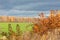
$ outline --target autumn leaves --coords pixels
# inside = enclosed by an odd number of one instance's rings
[[[51,10],[50,13],[51,14],[47,17],[44,16],[44,13],[42,13],[38,16],[40,16],[39,22],[35,24],[39,25],[37,26],[35,25],[34,27],[36,32],[37,30],[38,29],[39,29],[39,32],[42,33],[46,32],[47,31],[55,28],[59,28],[60,26],[60,10]],[[39,27],[40,28],[38,28],[38,27]]]

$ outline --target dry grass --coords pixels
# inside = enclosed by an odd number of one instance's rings
[[[33,27],[33,31],[31,32],[30,31],[27,31],[23,33],[21,35],[20,34],[21,33],[19,28],[19,25],[17,26],[17,32],[16,33],[15,32],[13,32],[13,30],[12,30],[11,26],[9,25],[9,36],[8,36],[9,38],[7,38],[8,40],[60,40],[60,14],[59,11],[57,11],[58,13],[57,14],[54,14],[55,12],[54,10],[52,10],[50,16],[49,16],[47,18],[44,16],[44,14],[41,14],[41,16],[40,16],[41,18],[40,18],[38,23],[36,23],[36,25]],[[6,38],[7,36],[5,37]],[[4,36],[3,36],[4,37]],[[3,40],[4,40],[4,39]]]

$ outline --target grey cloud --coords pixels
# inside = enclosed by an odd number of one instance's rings
[[[27,11],[15,10],[11,10],[7,11],[3,10],[0,10],[0,16],[17,16],[28,17],[33,17],[34,15],[34,17],[38,16],[39,13],[44,12],[46,14],[50,12],[48,11]],[[3,11],[4,11],[4,12],[3,13]]]
[[[57,6],[56,5],[60,4],[60,0],[0,0],[0,5],[2,5],[2,7],[0,9],[4,9],[2,10],[6,9],[4,10],[9,10],[14,8],[19,10],[19,9],[22,10],[46,10],[46,8],[45,6],[44,8],[44,6],[48,5],[47,6],[48,9],[47,9],[48,11],[50,8],[48,7],[51,5],[51,9],[52,7],[53,5]],[[55,8],[57,7],[54,7],[54,9]],[[40,6],[41,8],[39,8]],[[38,3],[40,4],[37,4]],[[44,4],[41,4],[42,3]],[[59,7],[60,7],[60,6],[59,5]],[[17,7],[18,7],[19,8],[17,8]],[[42,6],[42,7],[41,7],[41,6]]]

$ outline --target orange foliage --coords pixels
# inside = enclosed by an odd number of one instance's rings
[[[38,23],[37,24],[41,25],[39,26],[35,25],[34,27],[35,29],[34,30],[41,33],[45,33],[44,32],[49,30],[50,29],[59,28],[60,26],[60,11],[58,10],[59,11],[51,10],[50,13],[50,15],[46,18],[43,13],[39,15],[40,17],[40,19]],[[57,14],[56,15],[56,13],[57,13]]]
[[[39,27],[36,23],[33,28],[34,32],[39,32]]]

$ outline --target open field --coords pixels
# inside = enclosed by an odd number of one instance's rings
[[[17,23],[17,22],[12,23],[12,22],[9,21],[7,24],[6,22],[2,22],[2,23],[0,22],[0,32],[2,32],[0,35],[1,35],[0,38],[1,40],[60,40],[60,11],[57,11],[59,13],[55,14],[56,11],[53,10],[53,11],[51,11],[50,15],[48,17],[45,17],[43,13],[40,14],[40,19],[38,19],[38,22],[35,23],[34,21],[33,24],[32,23]],[[33,26],[33,31],[31,31]],[[19,29],[19,26],[20,26],[20,29]],[[9,29],[9,32],[8,32],[8,29]],[[6,33],[7,31],[8,33]],[[9,27],[8,24],[9,24]],[[16,31],[16,32],[13,32]],[[22,30],[20,31],[20,30]],[[11,24],[11,25],[10,25]],[[18,24],[18,25],[17,24]],[[22,32],[21,31],[22,31]]]
[[[16,31],[16,25],[19,24],[20,28],[22,32],[25,31],[30,30],[28,31],[32,30],[33,24],[31,23],[17,23],[7,22],[0,22],[0,32],[8,32],[8,24],[11,24],[13,30]]]

